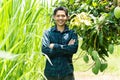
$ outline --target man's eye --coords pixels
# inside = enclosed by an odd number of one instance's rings
[[[65,15],[62,15],[62,17],[65,17]]]
[[[57,17],[65,17],[65,15],[57,15]]]
[[[60,17],[60,15],[57,15],[57,17]]]

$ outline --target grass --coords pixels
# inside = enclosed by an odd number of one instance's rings
[[[1,0],[0,3],[0,80],[36,80],[41,79],[45,76],[43,74],[43,70],[45,63],[45,58],[46,57],[42,56],[41,49],[41,42],[43,31],[48,28],[51,24],[49,23],[51,22],[50,15],[52,15],[48,12],[51,12],[52,9],[47,7],[49,7],[50,6],[45,6],[49,4],[43,0],[35,0],[37,1],[31,0]]]

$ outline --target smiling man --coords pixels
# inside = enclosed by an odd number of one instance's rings
[[[66,23],[68,19],[68,10],[66,8],[62,7],[57,7],[54,11],[53,15],[55,22],[55,26],[52,27],[44,32],[43,38],[42,41],[42,52],[46,55],[48,56],[52,63],[51,65],[48,60],[46,60],[46,64],[44,72],[45,75],[48,80],[74,80],[74,76],[73,72],[74,70],[73,66],[72,61],[73,54],[77,52],[78,46],[78,37],[76,33],[72,30],[70,30],[68,26],[67,27]]]

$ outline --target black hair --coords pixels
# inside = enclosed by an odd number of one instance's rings
[[[55,7],[53,15],[57,15],[56,14],[58,10],[62,10],[65,11],[66,16],[68,16],[68,10],[64,7],[61,6],[56,8]]]

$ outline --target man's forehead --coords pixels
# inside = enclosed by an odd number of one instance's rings
[[[63,10],[58,10],[56,13],[56,15],[60,14],[64,14],[65,16],[65,11]]]

